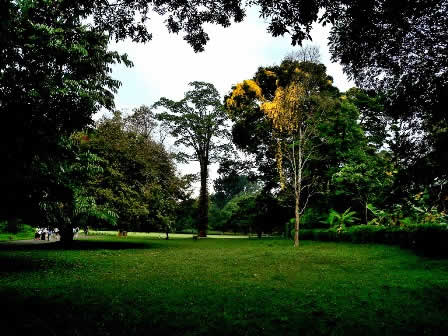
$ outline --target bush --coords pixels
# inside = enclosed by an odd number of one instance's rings
[[[404,226],[394,227],[371,225],[358,225],[338,230],[336,228],[328,229],[305,229],[300,231],[300,238],[304,240],[335,241],[341,241],[357,243],[376,243],[396,245],[405,248],[411,248],[420,252],[426,255],[439,255],[448,256],[448,227],[435,224],[426,224],[424,225]]]
[[[10,232],[6,229],[6,223],[4,222],[0,222],[0,241],[7,240],[25,240],[34,238],[34,234],[35,232],[34,228],[29,225],[25,224],[23,224],[21,230],[15,234]]]
[[[307,208],[301,216],[300,222],[300,226],[303,228],[309,229],[314,228],[327,228],[329,224],[325,223],[321,223],[323,222],[321,221],[327,217],[327,215],[323,213],[318,209],[314,208]]]

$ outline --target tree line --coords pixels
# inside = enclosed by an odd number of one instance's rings
[[[2,193],[0,217],[12,230],[21,222],[36,221],[65,227],[69,241],[71,226],[93,222],[117,226],[123,230],[168,230],[177,222],[187,226],[198,226],[200,235],[206,235],[209,215],[215,228],[263,232],[277,230],[291,220],[297,245],[300,225],[324,225],[345,214],[354,222],[396,225],[411,222],[446,223],[447,189],[447,120],[445,109],[448,92],[446,45],[448,25],[446,0],[352,2],[338,1],[268,1],[230,2],[226,5],[214,0],[188,1],[171,0],[151,2],[145,0],[121,1],[9,0],[0,3],[0,103],[3,164],[0,169]],[[312,51],[288,57],[279,65],[260,67],[253,77],[235,85],[222,102],[212,84],[193,81],[183,100],[177,102],[162,98],[153,108],[164,112],[154,116],[151,108],[141,107],[127,117],[116,111],[113,98],[121,83],[111,78],[111,66],[118,62],[133,66],[128,57],[108,49],[109,40],[130,38],[137,42],[149,41],[152,35],[145,23],[154,14],[167,15],[167,30],[175,33],[182,32],[186,41],[197,51],[202,51],[209,37],[202,26],[207,23],[226,25],[244,20],[246,6],[259,6],[260,15],[268,20],[270,34],[277,36],[289,33],[294,45],[308,38],[313,23],[332,24],[329,45],[333,60],[340,62],[358,87],[340,93]],[[199,201],[195,202],[189,195],[192,176],[180,176],[176,171],[177,161],[182,160],[199,160],[201,185]],[[183,145],[194,149],[183,155],[170,153],[152,134],[157,127],[164,127]],[[221,164],[210,206],[207,186],[209,163],[219,159]],[[94,123],[92,116],[102,109],[113,111],[113,117]],[[245,160],[238,159],[235,149],[244,152]],[[231,130],[225,127],[225,119],[231,120]]]

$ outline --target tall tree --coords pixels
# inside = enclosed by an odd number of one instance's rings
[[[192,82],[189,84],[192,89],[186,92],[184,98],[179,101],[174,101],[163,97],[153,106],[157,108],[163,108],[165,112],[162,112],[157,115],[160,120],[169,127],[171,135],[176,138],[175,145],[182,145],[193,150],[192,154],[184,153],[184,159],[189,160],[198,161],[200,166],[200,188],[198,218],[198,228],[200,237],[205,237],[207,233],[208,221],[208,168],[211,163],[220,157],[227,145],[222,141],[228,137],[228,132],[225,124],[226,116],[224,108],[220,101],[220,97],[218,92],[212,84],[201,82]]]
[[[150,2],[146,0],[114,1],[105,2],[98,0],[88,5],[94,15],[96,24],[116,34],[117,39],[128,34],[138,41],[151,39],[151,34],[144,25],[134,19],[135,13],[140,11],[144,20],[149,18],[150,10],[169,16],[166,22],[169,31],[176,33],[183,32],[185,40],[192,45],[195,51],[202,51],[209,38],[203,24],[213,23],[228,27],[233,20],[238,23],[244,19],[246,7],[257,6],[261,17],[268,22],[268,30],[273,36],[290,35],[293,45],[300,44],[306,39],[311,39],[310,33],[314,23],[332,24],[330,35],[330,50],[333,60],[342,63],[345,72],[362,88],[382,91],[385,95],[384,107],[413,134],[422,133],[418,138],[410,136],[406,142],[414,143],[408,159],[413,162],[409,170],[414,172],[409,180],[419,180],[421,169],[429,172],[421,183],[448,183],[445,167],[448,163],[448,156],[443,148],[448,136],[445,108],[448,95],[448,15],[448,0],[378,0],[374,1],[318,0],[273,0],[227,1],[207,0],[191,1],[169,0]]]
[[[298,62],[286,60],[277,69],[261,69],[260,73],[264,72],[264,76],[260,76],[254,80],[248,80],[236,85],[226,102],[227,107],[231,115],[238,114],[239,110],[250,107],[251,103],[247,103],[248,99],[257,105],[271,125],[271,138],[276,150],[275,155],[281,188],[292,187],[295,201],[295,215],[296,221],[294,245],[298,246],[300,217],[307,205],[309,197],[313,194],[316,181],[309,167],[310,163],[318,153],[317,149],[321,141],[320,137],[321,133],[319,127],[328,112],[336,109],[338,102],[334,95],[331,78],[326,75],[324,66],[308,62]],[[265,82],[271,82],[270,86]]]
[[[108,50],[108,35],[83,22],[85,11],[79,4],[67,10],[68,1],[1,1],[0,8],[0,115],[2,119],[0,126],[0,132],[5,135],[0,145],[3,163],[0,168],[0,186],[2,190],[0,202],[0,217],[11,219],[31,213],[30,207],[41,199],[45,187],[36,183],[47,183],[42,179],[36,178],[33,164],[41,160],[55,160],[54,155],[62,136],[68,137],[73,131],[78,130],[92,122],[92,115],[102,108],[109,109],[113,107],[113,95],[120,83],[110,77],[111,64],[121,62],[130,65],[126,57]]]

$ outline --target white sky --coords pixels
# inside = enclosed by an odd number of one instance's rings
[[[121,53],[127,53],[134,64],[134,68],[127,68],[123,65],[114,65],[112,77],[121,81],[122,85],[115,98],[116,107],[120,110],[130,111],[134,108],[144,104],[150,106],[161,97],[165,97],[175,100],[180,100],[188,87],[188,83],[194,81],[203,81],[213,83],[220,93],[222,97],[231,90],[232,85],[252,77],[260,66],[269,66],[280,63],[286,54],[294,50],[289,36],[273,38],[266,30],[267,24],[260,19],[255,9],[251,9],[242,23],[234,24],[227,28],[211,25],[204,27],[210,38],[203,53],[195,53],[190,45],[182,39],[182,35],[169,34],[163,23],[163,18],[155,14],[149,23],[150,29],[153,34],[153,40],[145,44],[134,43],[130,41],[111,44],[110,48]],[[330,26],[322,27],[316,24],[311,33],[313,41],[303,43],[319,46],[322,61],[327,67],[327,73],[334,78],[334,83],[342,92],[355,85],[342,73],[342,68],[339,64],[331,63],[327,44]],[[182,173],[198,172],[199,168],[194,164],[181,167]],[[216,176],[217,167],[213,166],[209,172],[212,179]]]

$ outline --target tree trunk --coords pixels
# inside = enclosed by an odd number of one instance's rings
[[[294,243],[294,247],[299,247],[299,237],[300,215],[300,202],[302,183],[302,171],[303,167],[302,164],[303,156],[302,158],[303,152],[302,153],[303,135],[302,130],[300,127],[299,132],[299,141],[300,139],[298,150],[298,162],[296,162],[295,157],[295,152],[294,154],[295,147],[294,142],[292,147],[293,151],[293,157],[294,179],[294,183],[295,205],[295,228]]]
[[[366,200],[365,205],[365,224],[368,224],[368,204]]]
[[[64,227],[60,229],[60,239],[61,243],[65,246],[69,246],[72,245],[74,236],[73,232],[73,228],[69,227]]]
[[[300,222],[299,201],[300,197],[296,192],[295,199],[295,230],[294,243],[294,247],[298,247],[299,245],[299,226]]]
[[[199,237],[207,237],[208,221],[208,188],[207,184],[208,176],[208,166],[206,162],[200,162],[200,174],[201,182],[199,199],[198,220],[198,233]]]
[[[15,234],[19,232],[21,228],[21,225],[17,216],[11,216],[11,217],[7,219],[6,231],[10,233],[14,233]]]

